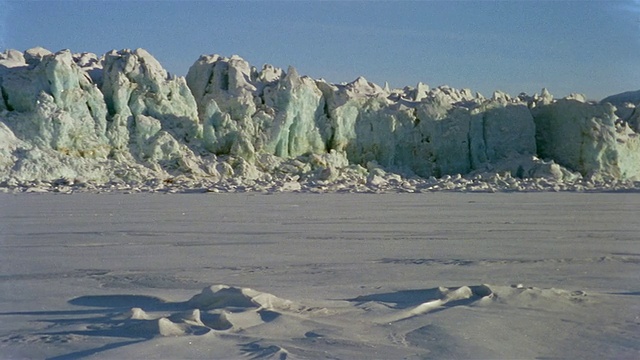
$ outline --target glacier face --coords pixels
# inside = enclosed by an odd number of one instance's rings
[[[112,51],[101,57],[91,54],[73,54],[68,50],[52,53],[39,47],[22,52],[9,49],[0,55],[0,180],[4,185],[36,180],[81,179],[95,183],[144,181],[152,179],[171,181],[176,177],[214,181],[234,179],[245,182],[296,181],[324,182],[354,180],[381,183],[403,181],[388,172],[398,173],[405,177],[438,178],[457,174],[474,175],[501,172],[520,178],[551,178],[564,181],[583,177],[640,181],[639,95],[627,93],[605,99],[600,103],[587,102],[579,94],[555,101],[546,90],[541,95],[512,97],[498,91],[490,98],[445,86],[431,89],[426,84],[391,90],[359,78],[349,84],[333,84],[299,75],[293,67],[284,70],[267,65],[258,70],[240,57],[202,56],[193,64],[185,78],[170,76],[152,55],[143,49]]]
[[[526,105],[497,100],[485,101],[472,95],[467,91],[458,92],[448,88],[429,90],[423,85],[394,94],[360,77],[350,84],[336,85],[299,76],[294,67],[285,72],[266,65],[260,72],[238,57],[203,56],[191,68],[186,78],[198,104],[198,110],[203,126],[205,147],[213,153],[238,155],[246,159],[253,159],[256,153],[267,153],[282,157],[293,157],[311,153],[327,153],[331,151],[344,154],[351,164],[364,164],[374,161],[386,168],[413,173],[425,177],[470,172],[491,163],[517,156],[535,156],[535,133],[533,119]]]

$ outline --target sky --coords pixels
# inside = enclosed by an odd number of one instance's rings
[[[612,94],[640,89],[640,0],[600,1],[517,1],[165,1],[26,1],[0,0],[0,51],[11,49],[25,50],[39,45],[52,51],[69,49],[75,52],[91,52],[101,55],[113,49],[144,48],[157,58],[170,73],[183,76],[201,54],[239,55],[258,68],[267,63],[286,69],[291,64],[302,74],[336,83],[353,81],[360,75],[380,85],[388,82],[391,87],[415,86],[420,81],[433,87],[445,84],[457,88],[469,88],[489,97],[497,89],[516,95],[522,92],[533,94],[545,87],[558,97],[580,92],[596,100]]]

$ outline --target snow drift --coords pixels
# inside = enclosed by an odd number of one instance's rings
[[[544,179],[563,183],[589,180],[625,181],[632,186],[640,179],[639,92],[625,93],[594,103],[577,94],[557,101],[545,90],[541,95],[512,97],[498,91],[490,98],[445,86],[431,89],[425,84],[393,90],[372,83],[361,77],[349,84],[332,84],[300,75],[291,66],[286,72],[266,64],[260,71],[239,57],[203,56],[194,63],[185,78],[169,75],[152,55],[142,49],[112,51],[101,57],[91,54],[73,54],[67,50],[53,53],[39,47],[23,52],[8,50],[0,55],[0,181],[6,189],[40,182],[48,185],[174,183],[235,186],[277,185],[286,190],[299,190],[303,187],[330,187],[340,183],[396,186],[412,178],[415,183],[460,174],[466,178],[486,181],[488,173],[520,179]]]

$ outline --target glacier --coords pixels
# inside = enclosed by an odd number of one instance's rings
[[[497,90],[489,99],[471,90],[421,84],[401,89],[384,88],[361,77],[350,83],[335,84],[301,75],[292,66],[285,70],[267,64],[258,69],[238,56],[202,55],[190,68],[185,78],[170,75],[153,56],[143,49],[111,51],[102,56],[65,50],[54,53],[40,47],[24,51],[8,50],[0,54],[0,189],[7,191],[50,191],[140,189],[204,189],[208,191],[387,191],[454,190],[471,191],[518,190],[586,190],[602,188],[640,189],[640,91],[623,93],[594,102],[577,93],[557,100],[544,88],[541,94],[512,96]]]

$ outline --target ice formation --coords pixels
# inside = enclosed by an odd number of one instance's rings
[[[176,185],[223,190],[309,190],[442,189],[487,191],[494,187],[521,190],[591,187],[599,181],[637,188],[640,177],[640,92],[629,92],[604,99],[601,103],[588,102],[579,94],[556,100],[545,90],[539,95],[513,97],[498,91],[490,98],[445,86],[433,88],[421,83],[414,87],[390,90],[359,78],[349,84],[333,84],[299,75],[293,67],[284,70],[267,65],[258,70],[240,57],[202,56],[194,63],[185,78],[170,76],[152,55],[143,49],[112,51],[102,56],[36,48],[21,52],[9,49],[0,55],[0,182],[5,189],[84,187],[109,189],[146,186],[149,190]]]

